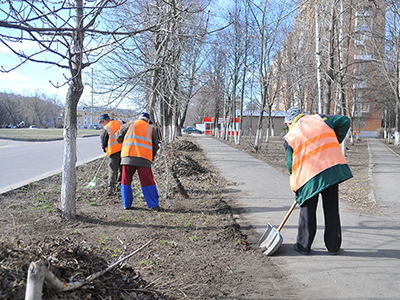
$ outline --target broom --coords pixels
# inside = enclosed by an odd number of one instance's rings
[[[100,170],[105,160],[106,156],[105,155],[100,166],[95,174],[94,178],[92,180],[86,187],[86,188],[91,189],[95,187],[96,185],[96,181],[98,173]]]

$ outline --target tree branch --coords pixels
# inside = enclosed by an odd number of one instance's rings
[[[25,296],[25,300],[40,300],[44,281],[60,292],[63,291],[70,291],[81,287],[87,284],[96,279],[117,266],[124,261],[131,257],[135,254],[149,245],[153,241],[149,239],[149,241],[130,254],[120,259],[105,269],[89,276],[83,281],[79,281],[67,283],[60,280],[50,271],[42,260],[36,261],[31,263],[28,270],[27,280],[27,284]]]

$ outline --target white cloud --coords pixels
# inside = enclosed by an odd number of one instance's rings
[[[25,51],[29,52],[31,50],[37,51],[38,50],[38,46],[37,43],[28,41],[23,41],[25,42],[18,42],[10,43],[10,48],[11,46],[14,51]],[[11,54],[12,52],[9,48],[2,43],[1,45],[0,43],[0,53],[4,53]]]
[[[52,86],[48,81],[32,76],[32,74],[28,77],[16,71],[14,71],[7,73],[0,73],[0,92],[12,92],[25,95],[27,94],[31,95],[37,90],[43,91],[47,94],[52,95],[58,95],[60,99],[64,99],[67,92],[67,87],[65,87],[58,89]]]

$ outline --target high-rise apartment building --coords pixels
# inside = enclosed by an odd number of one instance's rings
[[[382,78],[379,65],[382,61],[384,54],[384,41],[386,8],[385,1],[368,1],[358,1],[355,11],[354,26],[354,52],[353,69],[354,76],[353,91],[349,96],[353,95],[353,105],[354,131],[358,133],[362,136],[374,136],[377,128],[381,127],[382,119],[382,93],[380,93],[380,85]]]
[[[382,119],[382,101],[381,84],[383,80],[380,72],[382,59],[384,52],[384,43],[386,12],[386,2],[382,0],[344,0],[336,1],[320,0],[318,1],[305,1],[295,20],[292,31],[286,36],[281,53],[275,56],[274,65],[278,63],[282,74],[280,101],[275,109],[286,109],[292,105],[298,105],[303,110],[313,113],[318,113],[322,103],[324,110],[332,114],[337,113],[343,113],[351,117],[353,125],[353,131],[362,136],[374,136],[377,129],[381,127]],[[320,80],[320,93],[318,82],[318,72]]]

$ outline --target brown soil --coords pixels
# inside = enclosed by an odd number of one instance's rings
[[[119,266],[83,288],[69,292],[57,293],[45,284],[42,299],[263,299],[267,298],[292,299],[293,295],[288,287],[284,274],[280,274],[270,259],[263,255],[256,245],[252,244],[233,220],[230,211],[232,196],[225,192],[227,184],[205,157],[192,137],[180,137],[172,149],[168,149],[158,156],[153,166],[153,171],[159,188],[161,211],[148,210],[140,189],[140,184],[136,176],[133,185],[134,201],[132,210],[124,210],[119,195],[107,196],[107,165],[102,167],[94,188],[85,188],[93,178],[102,160],[93,161],[77,169],[76,220],[63,220],[57,212],[60,199],[61,175],[56,175],[0,195],[0,223],[2,230],[2,241],[0,245],[0,299],[22,299],[25,291],[27,270],[30,262],[39,259],[47,260],[50,269],[60,280],[71,281],[83,280],[89,275],[104,269],[119,258],[127,255],[149,241],[149,245]],[[348,146],[347,159],[355,177],[341,185],[341,198],[352,204],[355,210],[367,212],[375,207],[368,199],[369,186],[368,171],[369,160],[366,140]],[[243,138],[239,148],[270,164],[282,172],[286,172],[281,138],[273,137],[268,144],[263,144],[258,152],[253,151],[252,140]],[[168,172],[173,167],[177,180]],[[170,207],[164,197],[176,204]],[[256,283],[260,279],[264,282],[269,281],[269,285]],[[179,181],[185,190],[179,191]],[[263,274],[264,278],[258,278],[257,274]],[[184,197],[185,191],[190,198]]]

